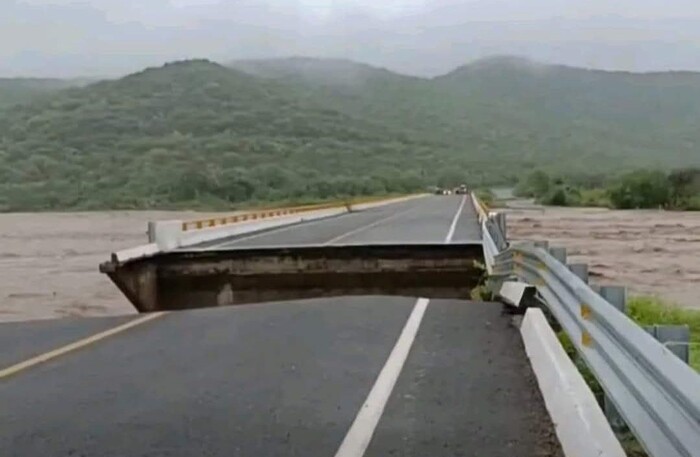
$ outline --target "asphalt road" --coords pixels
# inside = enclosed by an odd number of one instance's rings
[[[81,456],[316,456],[340,457],[381,456],[441,456],[538,457],[561,454],[516,329],[498,304],[391,297],[353,297],[251,305],[167,314],[67,353],[3,376],[3,367],[122,323],[125,319],[88,319],[83,326],[73,321],[0,325],[0,455],[10,457]],[[479,237],[471,206],[455,196],[427,198],[230,241],[225,246],[327,243],[412,242],[459,242]]]
[[[450,241],[455,243],[480,242],[480,229],[474,208],[469,199],[462,196],[434,196],[416,199],[339,216],[278,228],[252,235],[244,235],[208,245],[212,249],[221,249],[260,246],[281,246],[318,244],[404,243],[408,244],[445,242],[447,236],[458,210],[462,208],[455,224],[455,229]]]

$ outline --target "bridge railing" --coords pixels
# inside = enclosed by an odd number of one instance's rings
[[[347,200],[341,200],[315,205],[300,206],[289,208],[266,209],[192,220],[171,220],[150,222],[148,228],[149,245],[147,251],[142,248],[121,254],[127,258],[137,257],[143,254],[150,255],[154,252],[170,251],[175,249],[189,247],[204,243],[209,243],[229,237],[285,225],[343,214],[351,211],[366,209],[391,203],[423,196],[423,194],[390,197],[375,197]]]
[[[334,202],[325,204],[313,205],[274,209],[269,209],[246,211],[239,214],[235,214],[218,217],[205,218],[183,221],[181,222],[182,231],[196,230],[217,227],[232,224],[284,216],[337,207],[342,206],[342,203]]]
[[[148,222],[148,244],[142,245],[112,253],[112,261],[122,263],[182,248],[187,248],[208,243],[215,243],[226,238],[296,223],[340,215],[353,211],[359,211],[425,196],[425,194],[409,194],[411,195],[358,198],[328,202],[322,204],[270,209],[253,210],[204,218],[188,220],[162,220]]]
[[[490,275],[493,271],[493,267],[495,262],[495,257],[499,252],[497,245],[492,236],[492,222],[489,217],[489,213],[487,207],[472,192],[471,196],[474,207],[476,210],[482,234],[482,243],[486,269]]]
[[[500,280],[514,279],[535,287],[540,299],[565,331],[588,366],[633,433],[652,457],[689,457],[700,453],[700,375],[667,348],[591,288],[565,265],[543,248],[529,243],[511,245],[492,256],[493,264],[489,267],[489,254],[486,259],[491,277]],[[491,232],[495,224],[493,215],[484,215],[479,211],[482,224],[484,252],[492,253],[495,244]]]
[[[382,196],[376,197],[350,198],[317,204],[275,208],[242,211],[235,214],[187,220],[181,222],[181,229],[183,232],[187,231],[211,228],[240,223],[300,214],[336,208],[343,208],[349,210],[359,206],[390,200],[398,197],[390,197]]]

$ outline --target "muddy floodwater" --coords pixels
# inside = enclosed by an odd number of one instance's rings
[[[700,308],[700,212],[669,212],[653,210],[618,211],[603,209],[573,208],[541,208],[534,207],[526,209],[508,209],[508,235],[511,240],[517,239],[548,240],[552,246],[563,246],[568,248],[569,260],[575,263],[588,263],[591,282],[603,285],[626,285],[632,294],[649,294],[686,307]]]
[[[134,313],[131,306],[106,276],[98,273],[98,265],[109,258],[111,252],[145,243],[147,220],[200,218],[203,213],[147,212],[115,212],[72,213],[0,214],[0,321],[6,321],[77,316],[101,316]],[[629,285],[633,292],[654,294],[686,306],[700,308],[700,213],[645,211],[613,211],[594,209],[509,209],[509,236],[513,238],[545,239],[554,244],[568,247],[573,262],[589,262],[593,280],[601,283]]]
[[[106,276],[98,272],[99,263],[109,260],[110,252],[147,243],[147,224],[149,220],[180,219],[198,218],[204,214],[189,212],[114,212],[62,213],[0,214],[0,321],[7,321],[75,316],[101,316],[134,313],[133,308]]]

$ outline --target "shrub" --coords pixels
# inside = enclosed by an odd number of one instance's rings
[[[669,206],[671,196],[671,186],[665,174],[659,171],[640,170],[623,175],[620,180],[609,192],[610,199],[614,207],[621,209],[656,208]]]
[[[640,296],[631,298],[628,303],[627,309],[627,313],[629,317],[642,326],[647,325],[661,324],[674,325],[689,325],[691,336],[690,365],[699,372],[700,370],[700,310],[690,309],[684,308],[667,303],[655,297]]]

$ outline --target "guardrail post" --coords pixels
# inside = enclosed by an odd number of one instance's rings
[[[572,273],[573,273],[578,277],[585,283],[588,283],[589,279],[589,273],[587,264],[582,264],[576,263],[578,264],[569,264],[568,267]]]
[[[651,326],[644,326],[645,330],[653,336],[673,353],[687,364],[689,363],[689,354],[690,332],[688,325],[655,325]]]
[[[567,249],[563,247],[551,247],[549,250],[550,254],[557,260],[562,264],[566,264],[567,258]]]
[[[619,411],[607,394],[604,393],[603,400],[603,407],[605,415],[612,429],[617,432],[621,432],[626,431],[628,427],[626,423],[621,415]]]
[[[626,300],[627,296],[626,292],[626,288],[622,286],[599,286],[599,293],[601,296],[603,298],[621,312],[626,314]]]

